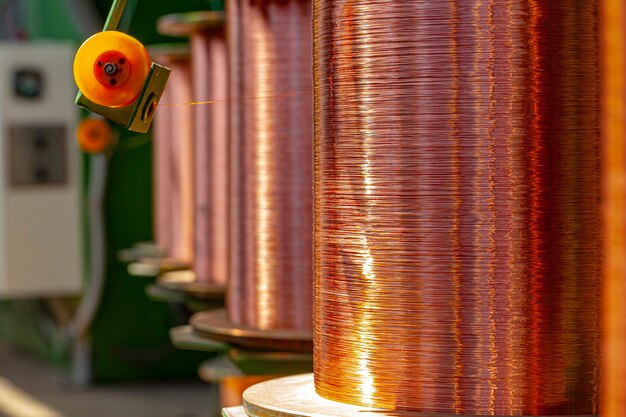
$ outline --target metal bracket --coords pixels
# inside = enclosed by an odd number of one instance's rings
[[[148,131],[155,114],[158,103],[162,95],[168,80],[171,70],[168,68],[152,62],[151,67],[139,97],[133,102],[126,106],[118,107],[110,107],[99,105],[86,98],[80,90],[75,101],[77,105],[117,123],[124,125],[129,130],[144,133]],[[117,30],[127,2],[127,0],[114,0],[104,27],[103,31]]]

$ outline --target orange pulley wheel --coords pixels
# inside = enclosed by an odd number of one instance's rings
[[[109,107],[120,107],[132,103],[139,95],[150,70],[151,60],[145,48],[139,41],[124,33],[116,31],[103,31],[92,36],[84,42],[76,53],[73,70],[76,83],[83,95],[96,104]]]
[[[105,152],[113,143],[113,131],[110,125],[103,119],[91,118],[86,118],[80,122],[77,128],[76,135],[77,142],[80,148],[86,153],[95,154]]]

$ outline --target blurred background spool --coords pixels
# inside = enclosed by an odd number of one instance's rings
[[[190,263],[193,259],[194,251],[194,183],[193,109],[189,106],[175,106],[171,107],[159,107],[154,126],[154,208],[155,228],[154,232],[157,245],[162,246],[169,257],[178,262]],[[187,103],[191,101],[192,94],[191,62],[188,48],[174,47],[151,48],[150,53],[154,61],[173,69],[161,103]]]
[[[597,1],[543,0],[412,2],[386,0],[314,0],[316,142],[315,258],[316,262],[315,385],[319,395],[339,402],[387,409],[481,415],[547,415],[598,413],[600,241]]]
[[[312,312],[312,113],[311,50],[311,2],[307,0],[228,0],[226,4],[229,50],[231,190],[231,272],[227,302],[229,318],[234,324],[262,330],[311,330]]]
[[[626,4],[618,0],[602,0],[601,7],[602,73],[602,124],[604,167],[604,230],[605,234],[603,312],[604,337],[603,344],[603,388],[602,415],[606,417],[620,417],[626,415],[626,363],[623,358],[626,350],[626,269],[626,151],[624,143],[626,135]]]
[[[196,164],[196,224],[195,235],[196,253],[194,268],[198,282],[226,285],[228,279],[229,217],[228,145],[227,126],[228,119],[227,108],[227,61],[223,13],[211,20],[215,27],[196,31],[191,34],[190,40],[193,58],[194,72],[194,100],[213,100],[218,102],[207,106],[195,106]]]
[[[153,229],[154,241],[164,252],[170,247],[172,238],[171,233],[171,227],[172,221],[169,192],[170,190],[170,149],[171,143],[170,139],[172,130],[172,109],[164,108],[158,110],[158,116],[153,125],[153,220]],[[171,101],[170,93],[172,89],[166,88],[163,93],[162,98],[166,103]]]
[[[165,16],[158,21],[159,32],[172,36],[189,36],[192,58],[193,91],[192,102],[211,102],[204,105],[193,106],[194,158],[194,212],[194,272],[198,283],[225,286],[228,278],[229,218],[228,143],[227,66],[226,43],[224,29],[224,12],[197,12]],[[170,102],[176,104],[186,102]]]

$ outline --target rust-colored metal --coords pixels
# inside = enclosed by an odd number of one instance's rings
[[[339,402],[394,410],[479,415],[548,415],[593,414],[598,412],[600,274],[601,270],[599,120],[598,12],[595,0],[496,0],[476,1],[314,0],[316,149],[315,254],[316,265],[315,382],[318,394]]]
[[[601,129],[603,142],[604,168],[604,236],[605,240],[604,255],[603,322],[604,329],[602,383],[603,391],[601,408],[603,417],[621,417],[626,415],[626,362],[624,358],[626,350],[626,148],[625,144],[626,134],[626,2],[619,0],[601,0],[601,6],[602,94],[601,108],[602,120]]]
[[[228,301],[229,318],[235,324],[266,330],[310,330],[312,319],[312,113],[311,48],[311,0],[228,0],[226,4],[229,50],[231,189],[231,265]]]

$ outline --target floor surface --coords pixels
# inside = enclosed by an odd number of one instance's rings
[[[178,382],[131,383],[100,385],[88,388],[77,388],[69,385],[65,376],[58,371],[40,360],[0,342],[0,417],[215,417],[216,411],[214,387],[200,381]]]

